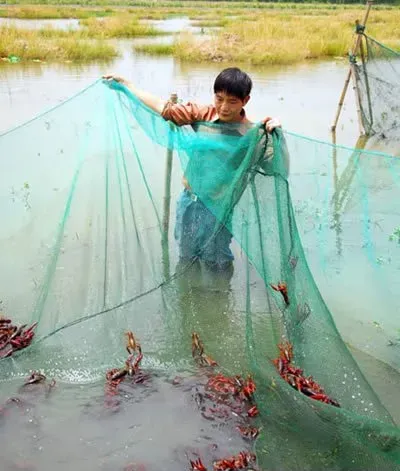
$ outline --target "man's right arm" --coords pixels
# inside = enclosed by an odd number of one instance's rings
[[[127,88],[148,107],[157,113],[161,115],[163,111],[166,104],[166,101],[145,91],[139,89],[132,83],[121,77],[113,75],[105,75],[102,79],[110,81],[114,80],[119,83],[123,85]]]
[[[132,83],[121,77],[113,75],[106,75],[102,78],[109,81],[114,80],[123,85],[128,89],[148,107],[160,115],[166,120],[170,120],[179,126],[191,124],[200,121],[211,121],[215,116],[215,109],[211,106],[200,106],[194,103],[180,104],[175,104],[169,101],[164,100],[138,88]]]

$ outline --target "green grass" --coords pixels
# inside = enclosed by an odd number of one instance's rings
[[[227,26],[231,21],[233,21],[228,18],[224,18],[218,19],[211,18],[209,19],[201,19],[193,20],[192,23],[193,26],[202,27],[222,27]]]
[[[138,19],[131,15],[127,15],[123,16],[116,16],[104,18],[88,18],[80,21],[82,28],[81,33],[90,38],[126,38],[163,35],[164,33],[159,31],[152,26],[140,23]]]
[[[100,6],[129,6],[142,7],[154,9],[167,7],[180,9],[187,8],[201,9],[205,8],[224,9],[244,9],[242,10],[257,9],[261,10],[270,9],[310,9],[310,7],[336,10],[351,9],[356,9],[360,7],[360,4],[350,4],[314,2],[305,3],[285,2],[274,2],[244,1],[197,1],[185,0],[181,1],[171,0],[7,0],[7,5],[59,5]],[[394,8],[399,5],[398,0],[387,5],[378,5],[374,6],[375,10],[379,9]]]
[[[3,27],[0,42],[2,56],[19,55],[14,51],[20,51],[21,57],[25,58],[40,55],[40,47],[48,60],[64,60],[64,56],[93,58],[105,55],[111,57],[118,52],[103,41],[112,38],[130,38],[165,34],[139,20],[145,18],[160,19],[175,16],[189,16],[195,25],[202,27],[220,26],[221,31],[207,39],[203,36],[183,35],[172,45],[158,44],[135,46],[136,51],[153,55],[172,55],[184,61],[225,62],[238,62],[258,64],[288,64],[307,60],[346,56],[352,42],[355,20],[364,18],[365,7],[358,5],[296,4],[225,2],[162,1],[158,2],[132,1],[130,7],[119,7],[109,0],[107,8],[51,6],[19,6],[6,8],[7,17],[38,18],[80,18],[80,30],[68,31],[50,28],[16,34],[15,29]],[[367,27],[367,32],[396,51],[400,48],[398,26],[400,19],[399,8],[385,6],[373,7]],[[20,48],[21,38],[30,37],[24,50]],[[64,43],[67,51],[64,55],[57,49]],[[97,48],[103,52],[96,54]],[[28,48],[31,52],[25,53]]]
[[[92,17],[103,17],[112,15],[115,11],[109,8],[105,9],[90,9],[78,7],[63,7],[39,6],[37,7],[27,6],[21,7],[8,7],[8,9],[0,8],[0,17],[27,19],[63,19],[67,18],[82,19]]]
[[[16,56],[23,60],[58,61],[80,61],[84,62],[97,61],[107,61],[118,56],[118,52],[116,48],[102,41],[97,40],[79,39],[73,36],[68,36],[68,32],[64,31],[46,30],[41,31],[23,30],[11,27],[0,27],[0,58],[6,58],[10,56]]]
[[[239,14],[244,15],[250,12],[260,12],[269,10],[288,11],[310,11],[323,10],[327,11],[360,10],[360,4],[299,3],[279,3],[275,2],[235,1],[228,2],[224,1],[184,1],[162,0],[158,1],[142,0],[32,0],[7,0],[7,8],[1,8],[1,16],[24,18],[80,18],[92,16],[105,16],[119,12],[124,9],[133,12],[140,17],[157,18],[164,18],[177,15],[186,15],[199,18],[210,17],[220,19],[228,14]],[[393,9],[399,8],[393,4],[391,5],[374,5],[373,11]],[[93,8],[106,5],[106,9]]]
[[[355,18],[360,17],[364,10],[360,9],[352,11],[337,11],[328,13],[324,10],[301,12],[277,11],[260,14],[257,18],[251,18],[246,21],[230,21],[221,32],[213,35],[211,39],[200,39],[192,35],[186,35],[177,40],[171,50],[173,55],[181,60],[193,62],[237,62],[257,64],[268,64],[281,65],[310,60],[337,57],[346,57],[352,44]],[[395,49],[399,49],[400,45],[398,37],[398,25],[400,21],[400,10],[392,10],[375,12],[370,18],[368,25],[368,32],[382,42]],[[153,46],[142,51],[151,54],[157,49]]]
[[[66,30],[48,27],[36,30],[21,29],[14,26],[4,26],[0,28],[0,58],[6,58],[10,56],[16,56],[24,60],[66,61],[64,60],[81,61],[108,60],[118,55],[117,48],[106,42],[107,39],[116,38],[127,38],[158,35],[163,34],[151,26],[142,24],[133,15],[97,18],[91,17],[80,20],[81,28],[77,30]]]
[[[175,51],[175,46],[172,44],[146,44],[144,45],[138,45],[134,46],[134,50],[138,52],[144,53],[156,56],[174,55]]]

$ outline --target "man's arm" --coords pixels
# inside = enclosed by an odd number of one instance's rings
[[[137,97],[148,107],[160,115],[162,113],[166,104],[166,101],[145,91],[139,89],[132,83],[121,77],[113,75],[104,75],[102,78],[109,81],[115,80],[116,82],[120,83],[126,87]]]
[[[211,121],[215,116],[215,109],[211,106],[200,106],[194,103],[180,104],[174,104],[168,100],[164,100],[138,88],[132,83],[121,77],[113,75],[104,75],[103,79],[111,82],[113,80],[124,85],[126,87],[146,105],[165,119],[173,122],[179,126],[191,124],[200,121]]]

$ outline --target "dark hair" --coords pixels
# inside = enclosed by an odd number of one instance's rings
[[[216,77],[214,84],[214,93],[223,92],[241,99],[243,100],[250,94],[252,87],[252,81],[250,77],[244,72],[238,68],[234,67],[225,69]]]

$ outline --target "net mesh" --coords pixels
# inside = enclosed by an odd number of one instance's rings
[[[400,54],[375,40],[367,35],[363,35],[364,41],[361,41],[361,48],[360,52],[361,60],[355,67],[357,86],[360,96],[361,117],[365,131],[368,135],[378,134],[381,139],[387,139],[391,141],[395,138],[399,143],[400,113],[400,109],[398,101],[395,98],[400,91]]]
[[[261,432],[255,446],[260,469],[396,470],[400,465],[400,435],[391,412],[349,349],[352,345],[399,369],[399,346],[382,346],[380,334],[390,335],[396,328],[399,249],[396,228],[400,215],[396,199],[399,170],[398,159],[382,154],[338,147],[279,130],[268,137],[260,124],[247,127],[209,123],[177,127],[150,110],[125,88],[115,84],[111,89],[98,81],[62,105],[1,136],[0,209],[2,220],[0,231],[1,286],[4,313],[21,324],[38,322],[33,344],[0,361],[2,379],[21,377],[36,368],[63,380],[80,383],[104,377],[106,371],[124,361],[123,333],[132,329],[141,341],[146,368],[172,372],[193,370],[190,341],[192,332],[197,331],[226,375],[251,373],[257,386],[256,396]],[[207,226],[207,234],[198,241],[194,259],[181,258],[174,235],[179,214],[182,172],[191,186],[190,200],[201,204],[199,217]],[[279,354],[277,345],[286,339],[293,345],[294,364],[316,380],[341,407],[311,399],[282,380],[273,361]],[[208,255],[217,236],[224,230],[233,235],[234,274],[211,269]],[[304,162],[301,180],[295,172],[292,178],[294,200],[292,204],[287,175],[289,155]],[[380,330],[370,331],[359,320],[376,306]],[[359,291],[359,302],[335,304],[334,300],[347,290]],[[165,158],[173,152],[179,159],[173,159],[170,188],[165,188]],[[378,285],[376,299],[362,302],[364,288]],[[322,283],[319,291],[309,268],[321,280],[331,279],[337,286]],[[330,275],[341,272],[339,281]],[[333,320],[331,312],[343,314]]]

